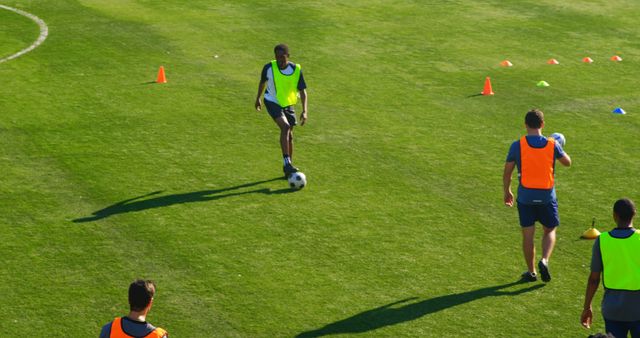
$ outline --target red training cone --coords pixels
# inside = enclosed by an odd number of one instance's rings
[[[619,62],[623,60],[622,59],[620,56],[616,55],[615,55],[611,57],[611,60],[615,62]]]
[[[581,60],[585,63],[592,63],[593,61],[590,57],[586,57]]]
[[[514,65],[508,60],[505,60],[501,62],[500,65],[504,67],[510,67]]]
[[[489,77],[486,77],[486,78],[483,90],[481,94],[486,96],[487,95],[494,95],[494,93],[492,90],[491,82]]]
[[[549,59],[547,62],[547,64],[554,65],[560,64],[559,63],[559,61],[555,59],[551,58],[553,59]]]

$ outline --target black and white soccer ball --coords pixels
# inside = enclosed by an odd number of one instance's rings
[[[305,187],[307,183],[305,174],[301,172],[296,172],[294,173],[293,173],[289,176],[288,181],[289,184],[292,189],[301,189]]]

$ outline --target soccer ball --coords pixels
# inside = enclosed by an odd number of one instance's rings
[[[566,140],[564,135],[560,133],[554,133],[550,136],[552,137],[563,147],[565,146]]]
[[[288,179],[289,184],[292,189],[301,189],[305,187],[306,185],[306,176],[301,172],[296,172],[292,174],[291,174]]]

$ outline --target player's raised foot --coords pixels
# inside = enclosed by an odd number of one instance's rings
[[[299,171],[298,168],[297,168],[290,164],[288,164],[283,167],[284,176],[286,180],[291,174]]]
[[[533,282],[537,281],[537,274],[534,272],[524,271],[521,276],[521,281],[526,282]]]
[[[540,272],[542,281],[547,282],[548,282],[552,279],[551,278],[549,271],[547,263],[546,265],[541,259],[538,263],[538,267]]]

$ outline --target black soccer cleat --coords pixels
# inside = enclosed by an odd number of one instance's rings
[[[538,267],[540,272],[542,281],[547,282],[549,282],[551,279],[550,273],[549,272],[548,265],[544,264],[542,260],[541,259],[538,263]]]
[[[526,271],[522,273],[521,277],[521,281],[526,282],[533,282],[537,281],[537,275],[536,273],[532,273],[528,271]]]
[[[286,180],[291,174],[292,174],[299,171],[299,169],[290,164],[288,164],[283,167],[284,176]]]

